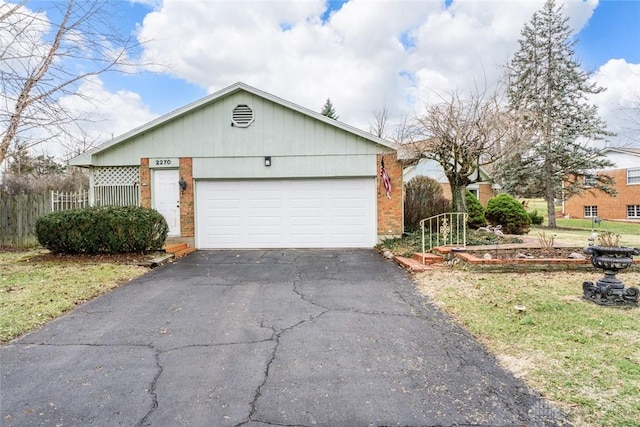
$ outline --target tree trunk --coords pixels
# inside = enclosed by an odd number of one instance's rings
[[[453,212],[466,212],[466,200],[465,198],[466,186],[460,184],[456,182],[451,186],[452,196],[452,208]]]
[[[557,228],[556,220],[555,207],[555,199],[551,184],[547,184],[547,188],[545,192],[545,198],[547,203],[548,221],[548,228]]]

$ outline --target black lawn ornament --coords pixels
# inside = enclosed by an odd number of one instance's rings
[[[601,246],[589,246],[584,248],[584,252],[591,255],[591,262],[593,266],[604,271],[605,276],[597,280],[595,284],[590,281],[583,282],[583,298],[599,305],[620,307],[629,306],[634,307],[638,305],[639,289],[635,287],[630,287],[626,288],[622,281],[615,276],[621,270],[629,268],[632,264],[634,255],[640,255],[640,248]]]

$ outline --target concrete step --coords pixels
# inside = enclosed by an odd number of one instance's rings
[[[425,265],[420,262],[413,259],[400,256],[395,256],[394,259],[398,264],[408,269],[413,272],[421,272],[433,269],[431,266]]]
[[[191,253],[196,251],[196,249],[191,247],[186,243],[175,243],[171,244],[164,245],[165,252],[172,254],[176,259],[187,255]]]
[[[173,244],[168,244],[164,246],[164,248],[165,252],[170,253],[175,253],[182,250],[189,248],[189,245],[186,243],[171,243]]]
[[[196,249],[194,248],[188,247],[174,253],[175,259],[180,258],[189,254],[196,251]]]
[[[438,246],[440,247],[435,247],[431,249],[435,253],[445,256],[445,257],[457,253],[466,251],[466,247],[450,246]]]
[[[422,263],[424,259],[424,264],[432,264],[444,262],[444,258],[441,256],[436,254],[428,253],[415,253],[412,257],[413,259],[418,261]]]

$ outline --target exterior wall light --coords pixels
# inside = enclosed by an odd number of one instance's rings
[[[178,183],[180,188],[183,191],[181,192],[185,192],[187,188],[187,182],[181,177]]]
[[[264,164],[266,167],[270,167],[271,165],[271,156],[265,156],[264,159]]]

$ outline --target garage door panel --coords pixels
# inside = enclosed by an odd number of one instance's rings
[[[375,243],[375,178],[357,178],[351,179],[229,181],[199,181],[196,186],[197,244],[198,248],[241,248],[372,247]]]

